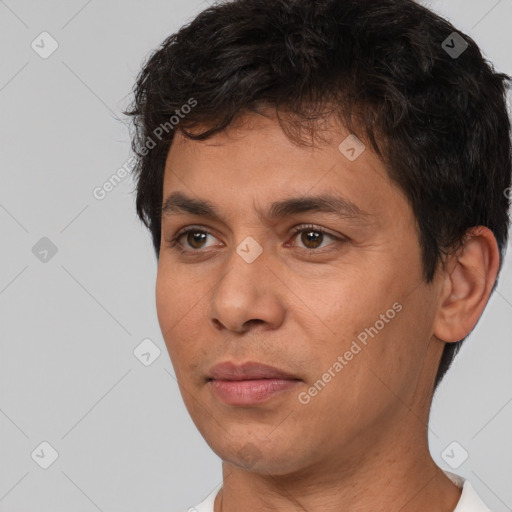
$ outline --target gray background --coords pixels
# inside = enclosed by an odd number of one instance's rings
[[[1,345],[0,364],[0,512],[105,511],[177,511],[197,503],[221,481],[220,459],[210,450],[189,418],[178,389],[156,318],[154,295],[156,264],[149,236],[134,214],[133,181],[126,179],[99,201],[92,194],[130,158],[129,135],[120,111],[128,105],[132,84],[146,54],[208,4],[196,1],[56,1],[0,0],[0,49],[2,61],[0,80],[1,177],[0,198],[1,253],[0,282]],[[509,366],[512,359],[512,264],[509,252],[499,286],[481,320],[435,397],[430,424],[431,451],[441,467],[470,479],[479,494],[494,512],[512,509],[512,373]],[[488,1],[449,0],[426,3],[473,37],[498,70],[512,74],[512,0]],[[44,60],[30,45],[46,30],[60,45],[53,54]],[[147,337],[152,341],[151,355],[148,367],[135,357],[134,350]],[[40,443],[47,442],[58,452],[58,458],[45,470],[40,465],[51,461],[51,451]],[[470,456],[455,470],[445,460],[462,460],[465,450]],[[46,253],[46,262],[40,261],[49,243],[46,236],[58,251]],[[46,38],[45,51],[52,47]]]

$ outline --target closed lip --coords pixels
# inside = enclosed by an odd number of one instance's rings
[[[288,372],[272,366],[256,362],[247,362],[240,365],[230,361],[226,361],[215,365],[211,368],[208,374],[208,380],[218,380],[237,381],[246,380],[269,379],[301,380]]]

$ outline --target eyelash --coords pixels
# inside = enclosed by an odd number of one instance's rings
[[[181,253],[192,253],[199,254],[204,251],[201,249],[187,249],[178,241],[182,236],[192,232],[198,233],[197,232],[209,235],[211,235],[211,233],[199,226],[192,226],[180,231],[174,237],[167,241],[167,246],[180,252]],[[347,241],[347,238],[343,237],[338,237],[327,231],[314,225],[304,225],[298,226],[293,229],[292,238],[295,238],[298,234],[303,232],[312,231],[326,235],[339,242]],[[314,252],[321,253],[326,248],[320,249],[311,249],[299,247],[299,249],[309,252]]]

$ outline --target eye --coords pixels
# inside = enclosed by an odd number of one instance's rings
[[[197,250],[205,248],[204,242],[206,241],[208,236],[212,234],[207,231],[196,227],[189,227],[188,229],[178,232],[176,236],[168,242],[168,246],[178,248],[182,252],[197,252]],[[183,237],[185,242],[188,246],[179,241]]]
[[[317,227],[313,225],[309,225],[305,226],[299,226],[294,229],[294,239],[300,234],[299,240],[305,246],[301,248],[316,250],[316,249],[322,248],[322,242],[324,242],[326,237],[330,238],[336,241],[343,241],[343,239],[332,234],[321,228]]]

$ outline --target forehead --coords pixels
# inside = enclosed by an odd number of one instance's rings
[[[214,214],[215,204],[221,204],[227,209],[248,210],[250,206],[259,205],[258,212],[261,216],[264,210],[268,216],[291,209],[306,208],[306,200],[314,195],[317,207],[322,200],[326,209],[329,202],[347,215],[353,214],[361,217],[382,214],[387,209],[400,209],[408,206],[401,204],[405,199],[395,184],[390,180],[384,165],[370,148],[334,120],[322,127],[321,142],[314,138],[310,144],[298,145],[288,138],[276,118],[251,113],[247,115],[225,130],[201,141],[189,139],[177,131],[166,160],[163,195],[164,211],[170,213],[177,208],[194,209],[199,213],[200,204],[191,202],[201,199],[204,215]],[[289,198],[288,204],[282,201]]]

